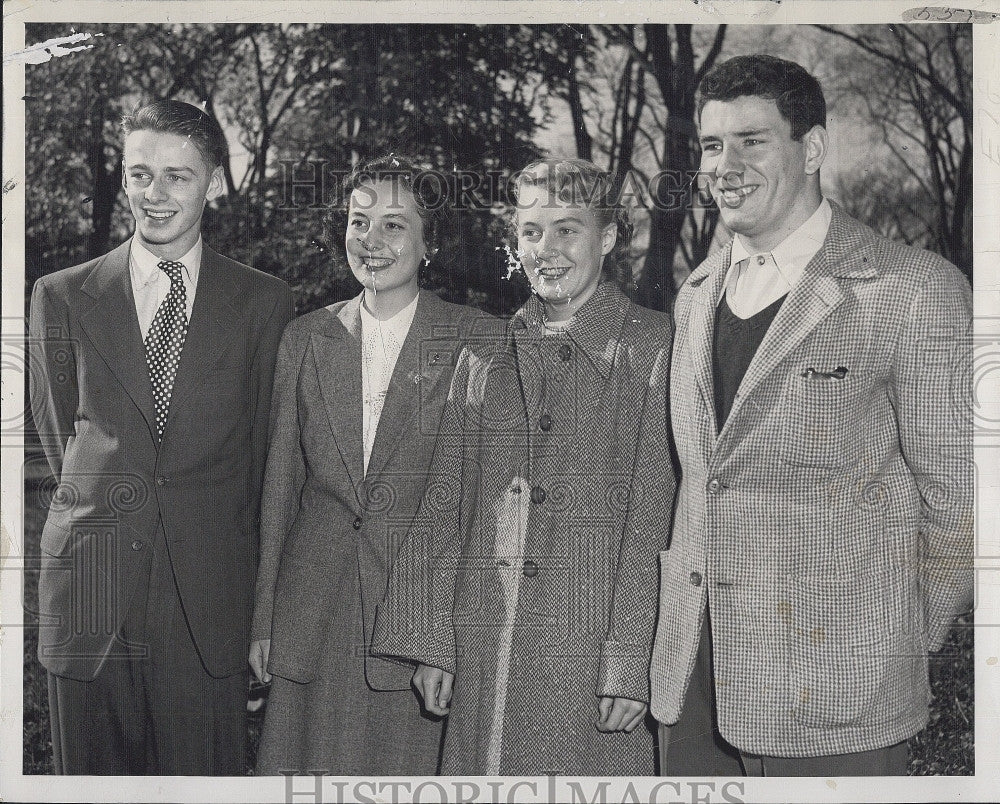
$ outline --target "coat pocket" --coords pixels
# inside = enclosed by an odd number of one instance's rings
[[[789,577],[788,594],[778,610],[785,627],[788,654],[792,715],[799,723],[816,728],[828,728],[876,722],[893,715],[883,707],[872,705],[885,684],[892,657],[894,639],[877,579],[801,578]]]
[[[863,378],[849,372],[842,377],[832,376],[807,367],[793,372],[782,405],[788,412],[784,425],[781,452],[784,461],[792,466],[831,468],[849,465],[857,459],[864,419]]]

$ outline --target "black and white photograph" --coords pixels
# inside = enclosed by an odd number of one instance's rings
[[[536,802],[993,801],[1000,777],[996,722],[1000,709],[1000,267],[1000,2],[931,6],[803,0],[283,2],[4,2],[2,533],[0,537],[0,799],[15,801]]]

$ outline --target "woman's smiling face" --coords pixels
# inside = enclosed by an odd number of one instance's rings
[[[600,283],[604,256],[615,246],[616,225],[600,226],[595,211],[580,202],[564,200],[543,185],[524,184],[519,186],[517,194],[516,230],[518,241],[518,255],[533,289],[544,303],[548,318],[556,321],[568,319],[589,299]]]
[[[383,292],[412,285],[415,292],[420,265],[427,251],[423,230],[423,225],[414,196],[410,190],[397,181],[387,179],[374,182],[367,182],[352,191],[349,203],[345,245],[348,261],[355,278],[368,289]]]

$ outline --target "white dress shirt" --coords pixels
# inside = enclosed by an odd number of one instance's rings
[[[363,466],[366,473],[387,391],[396,363],[414,317],[417,301],[417,297],[392,318],[381,321],[375,318],[362,303],[360,308],[362,343],[363,439]]]
[[[137,238],[133,237],[130,249],[129,269],[135,304],[141,333],[144,341],[158,309],[169,293],[170,287],[170,277],[157,266],[162,260],[140,243]],[[182,279],[185,287],[187,319],[190,323],[192,313],[202,254],[202,240],[200,236],[194,246],[176,262],[183,263]]]
[[[820,248],[827,234],[833,213],[828,201],[824,197],[814,214],[769,253],[750,253],[738,234],[734,237],[732,253],[724,290],[730,309],[738,318],[747,319],[763,310],[788,293],[800,280],[806,266]]]

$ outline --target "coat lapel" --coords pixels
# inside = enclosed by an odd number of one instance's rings
[[[318,383],[322,394],[329,424],[349,476],[352,487],[357,495],[363,482],[363,407],[361,377],[361,346],[360,295],[345,302],[334,315],[330,329],[325,332],[316,331],[311,335],[313,359]]]
[[[725,279],[730,258],[732,242],[695,271],[688,280],[691,286],[690,312],[688,322],[688,339],[694,376],[706,410],[711,421],[713,437],[719,430],[715,417],[712,350],[714,341],[714,329],[717,305]]]
[[[877,275],[872,241],[836,205],[832,205],[833,215],[828,233],[821,248],[808,264],[801,280],[789,293],[764,337],[743,378],[723,432],[727,432],[748,397],[758,385],[788,357],[805,339],[846,297],[840,280],[872,278]]]
[[[420,423],[412,424],[422,404],[429,401],[431,393],[453,361],[459,344],[457,339],[444,339],[434,333],[434,327],[443,323],[443,305],[433,293],[420,291],[414,316],[390,379],[384,406],[380,416],[368,468],[368,477],[374,477],[383,470],[388,460],[398,447],[405,429],[420,428]]]
[[[156,440],[155,415],[151,386],[129,273],[130,239],[101,259],[83,284],[82,291],[96,300],[94,305],[81,316],[81,325],[145,420],[151,439]]]
[[[178,366],[174,389],[170,403],[171,410],[181,407],[194,390],[202,386],[205,375],[209,373],[229,346],[235,335],[242,330],[241,322],[245,314],[238,303],[242,287],[233,274],[226,269],[219,255],[204,245],[191,318]],[[170,417],[169,413],[163,440],[169,437]]]

